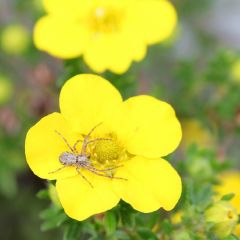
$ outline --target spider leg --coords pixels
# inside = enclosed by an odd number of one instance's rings
[[[85,139],[88,139],[92,133],[96,128],[102,124],[102,122],[93,127],[90,131],[86,136]]]
[[[112,168],[98,169],[91,166],[88,167],[91,168],[96,171],[101,172],[105,172],[113,170],[124,166],[122,165],[118,165],[120,166],[110,167]]]
[[[78,173],[79,174],[80,174],[83,179],[93,188],[94,188],[91,182],[83,175],[79,169],[79,167],[77,167],[76,170]]]
[[[116,179],[127,180],[127,179],[119,177],[110,176],[103,174],[102,174],[98,172],[97,172],[95,168],[90,168],[92,167],[88,168],[90,167],[86,165],[82,166],[89,171],[99,176],[100,176],[112,179]]]
[[[95,139],[88,141],[84,141],[82,148],[81,154],[86,154],[86,151],[87,145],[97,141],[108,140],[112,141],[112,139],[108,138],[95,138]]]
[[[87,143],[89,138],[92,133],[98,126],[102,124],[102,122],[93,127],[90,131],[85,137],[83,141],[82,150],[81,149],[81,154],[85,154],[86,152],[86,150],[88,143]]]
[[[74,150],[70,145],[67,140],[61,133],[56,130],[55,131],[62,139],[71,151],[74,152]]]
[[[61,167],[56,170],[50,172],[47,174],[51,174],[59,171],[65,168],[66,167],[68,166],[65,165]]]
[[[76,146],[77,148],[78,143],[85,141],[81,139],[80,139],[76,141],[73,147],[73,149],[76,153],[77,151]]]
[[[112,141],[112,139],[110,138],[96,138],[92,140],[91,140],[86,143],[87,145],[97,141],[109,140]]]

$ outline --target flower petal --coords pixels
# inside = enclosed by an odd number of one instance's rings
[[[26,158],[27,162],[34,174],[42,178],[47,179],[52,179],[63,178],[76,175],[76,169],[73,167],[68,167],[59,171],[55,173],[49,173],[56,170],[63,166],[59,161],[60,154],[66,151],[70,151],[65,142],[61,138],[55,131],[55,130],[59,132],[68,140],[72,146],[77,139],[77,135],[73,134],[66,121],[61,114],[57,113],[53,113],[43,118],[35,125],[29,130],[26,137],[25,146]]]
[[[141,36],[141,38],[145,39],[146,43],[153,44],[164,40],[169,37],[172,33],[176,26],[177,20],[177,15],[175,10],[173,6],[169,1],[165,0],[138,0],[137,2],[133,3],[131,8],[128,10],[131,14],[129,18],[129,27],[133,29],[137,34]]]
[[[128,203],[135,209],[142,212],[147,213],[155,211],[162,207],[166,210],[170,210],[174,208],[179,199],[181,195],[182,187],[181,180],[178,174],[172,166],[168,162],[163,159],[147,159],[137,156],[132,159],[126,162],[123,167],[119,169],[116,175],[117,176],[128,179],[127,181],[120,181],[115,180],[114,183],[115,189],[124,201]]]
[[[83,170],[80,170],[85,177],[89,180],[93,187],[89,186],[91,185],[79,175],[72,178],[57,180],[56,186],[60,201],[67,215],[72,218],[80,221],[85,219],[95,214],[101,213],[106,211],[112,208],[117,205],[120,199],[114,192],[112,188],[111,179],[106,179],[103,177],[97,176],[91,173],[89,173]]]
[[[44,7],[48,13],[55,15],[61,16],[69,18],[77,18],[79,19],[86,14],[92,5],[92,1],[86,0],[43,0],[44,6]]]
[[[100,123],[108,121],[112,119],[115,114],[117,114],[122,105],[122,99],[120,94],[109,82],[102,78],[98,76],[90,74],[82,74],[74,77],[67,81],[63,87],[61,91],[60,98],[60,107],[61,111],[64,116],[75,130],[81,133],[87,134],[92,128]]]
[[[73,58],[78,56],[82,54],[87,44],[88,32],[85,27],[74,20],[53,16],[44,16],[36,23],[34,31],[34,41],[37,47],[42,50],[46,51],[53,55],[57,57],[64,58]]]
[[[153,97],[147,96],[139,96],[130,98],[124,102],[126,112],[125,113],[125,120],[122,124],[124,128],[118,128],[118,134],[122,140],[122,141],[126,143],[126,147],[129,152],[135,155],[140,155],[151,158],[155,158],[165,156],[174,151],[179,144],[182,135],[181,128],[180,124],[175,115],[173,108],[168,104],[157,99]]]
[[[84,54],[84,59],[89,66],[96,72],[103,72],[108,69],[116,73],[121,74],[127,71],[131,64],[133,60],[139,61],[145,56],[146,52],[146,46],[139,39],[131,29],[131,32],[121,32],[113,34],[106,34],[99,36],[95,38],[92,38],[88,48]]]

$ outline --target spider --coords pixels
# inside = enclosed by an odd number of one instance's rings
[[[88,145],[97,141],[112,141],[112,139],[108,138],[96,138],[91,140],[89,139],[94,130],[100,125],[103,123],[100,123],[91,129],[89,133],[85,136],[83,140],[79,139],[75,143],[72,147],[67,140],[61,133],[56,130],[55,131],[67,145],[70,151],[70,152],[67,151],[62,153],[59,157],[59,161],[63,166],[56,170],[48,173],[51,174],[57,172],[69,166],[75,166],[76,168],[77,173],[86,181],[87,181],[89,185],[93,188],[93,186],[91,182],[84,176],[80,170],[82,168],[87,170],[99,176],[105,177],[108,178],[115,179],[128,180],[124,178],[111,176],[107,175],[107,172],[123,166],[124,165],[121,165],[109,168],[102,169],[98,169],[93,166],[92,165],[90,161],[90,154],[86,152],[87,148]],[[81,151],[79,154],[77,150],[77,145],[81,142],[82,142],[82,146]]]

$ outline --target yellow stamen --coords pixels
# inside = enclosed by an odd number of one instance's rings
[[[104,141],[98,141],[95,146],[93,150],[93,155],[95,158],[99,163],[103,163],[112,162],[113,160],[117,160],[119,159],[122,152],[122,148],[120,146],[116,141],[106,140]]]

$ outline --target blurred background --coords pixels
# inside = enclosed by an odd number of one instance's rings
[[[124,88],[123,94],[125,98],[141,93],[150,94],[168,102],[173,106],[182,123],[184,135],[180,148],[173,158],[177,161],[183,161],[187,147],[194,142],[200,147],[211,149],[217,154],[219,161],[227,158],[233,169],[238,169],[240,165],[239,157],[240,133],[240,0],[204,0],[200,1],[184,0],[172,0],[177,10],[179,18],[178,26],[173,36],[162,44],[150,47],[146,58],[141,63],[134,63],[128,73],[122,76],[114,75],[113,83],[120,91]],[[58,111],[58,94],[61,86],[68,78],[78,73],[90,71],[80,60],[74,60],[75,68],[71,68],[73,61],[61,61],[37,50],[34,46],[32,40],[32,31],[34,24],[44,13],[40,0],[0,0],[0,239],[38,240],[59,239],[62,233],[57,230],[45,231],[48,227],[41,225],[42,221],[40,212],[49,205],[49,201],[38,199],[35,195],[46,186],[46,182],[33,175],[26,164],[24,153],[24,141],[27,130],[43,116],[54,111]],[[113,73],[104,73],[105,78],[113,79]]]

